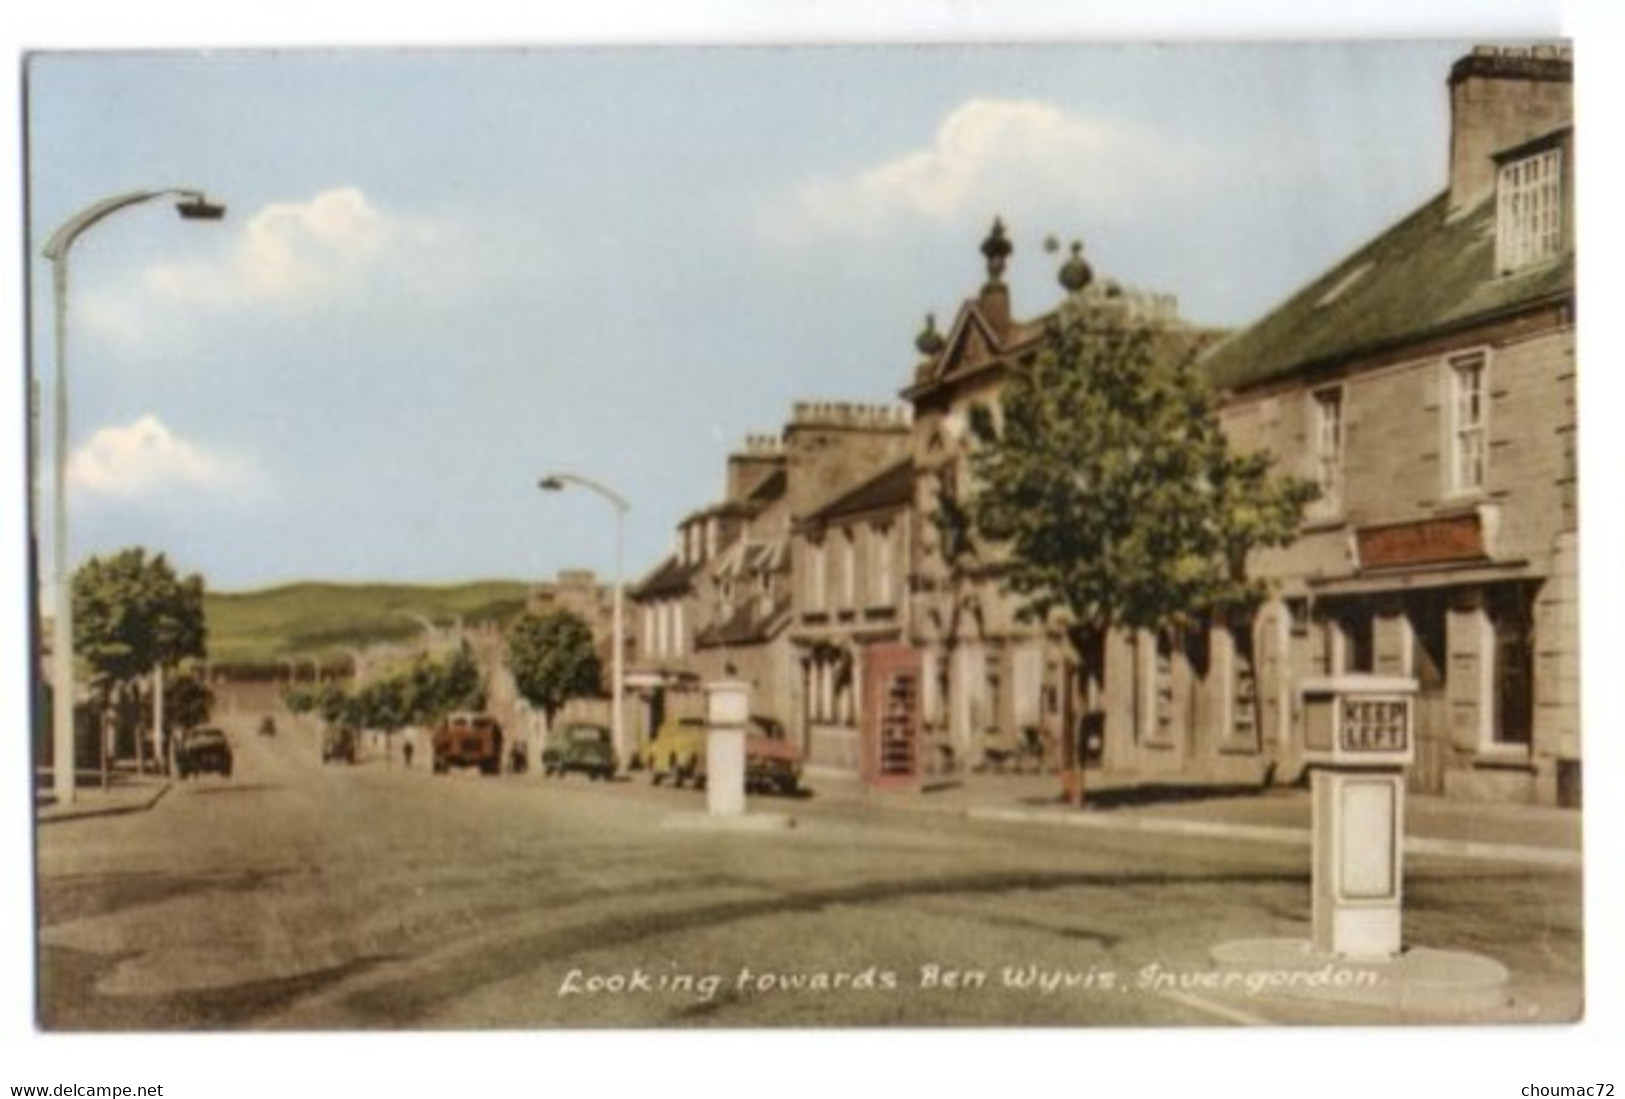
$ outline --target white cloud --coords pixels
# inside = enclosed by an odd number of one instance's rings
[[[845,178],[811,180],[798,187],[787,204],[762,219],[768,237],[793,244],[830,235],[868,237],[919,222],[945,223],[966,217],[1055,208],[1059,203],[1089,215],[1123,211],[1144,202],[1146,190],[1187,179],[1196,158],[1192,152],[1156,134],[1113,121],[1084,117],[1039,101],[975,99],[962,104],[943,120],[930,145]]]
[[[247,473],[238,461],[223,455],[211,453],[175,435],[158,418],[149,414],[129,425],[99,429],[84,446],[70,456],[67,474],[71,487],[106,497],[135,498],[178,487],[218,491],[244,483]]]
[[[229,306],[250,303],[314,304],[359,288],[393,248],[411,235],[411,226],[381,214],[356,187],[330,189],[303,203],[272,203],[249,218],[231,250],[221,259],[155,265],[147,271],[143,284],[155,297],[184,304]]]
[[[406,293],[417,307],[438,295],[464,288],[470,276],[454,259],[461,245],[447,228],[422,219],[389,214],[377,208],[360,189],[348,186],[330,189],[302,202],[272,202],[240,221],[228,214],[225,243],[211,254],[149,265],[133,285],[122,282],[117,290],[87,294],[75,311],[101,337],[126,347],[174,348],[203,313],[243,310],[307,313],[378,303]]]

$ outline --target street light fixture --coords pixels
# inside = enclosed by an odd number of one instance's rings
[[[75,241],[88,229],[118,211],[161,198],[174,198],[179,215],[186,220],[219,221],[225,214],[225,206],[211,202],[196,189],[167,189],[120,194],[93,204],[63,223],[44,246],[43,256],[52,263],[56,365],[54,412],[54,542],[53,549],[55,600],[53,646],[53,791],[58,804],[70,804],[75,798],[75,705],[71,575],[69,569],[66,485],[68,430],[68,365],[67,342],[69,252]]]
[[[624,710],[624,587],[623,578],[624,518],[630,506],[626,499],[607,486],[583,476],[558,471],[540,479],[539,486],[543,491],[561,491],[573,484],[599,496],[611,505],[615,514],[615,571],[613,583],[612,640],[612,739],[617,758],[628,759],[625,741]]]

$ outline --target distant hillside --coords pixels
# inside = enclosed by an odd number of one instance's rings
[[[382,642],[403,641],[423,632],[422,618],[446,628],[460,616],[465,626],[506,621],[523,610],[529,585],[513,581],[484,581],[452,586],[378,584],[299,583],[255,592],[206,594],[205,603],[210,661],[217,666],[275,664],[287,658],[347,659],[349,649]]]

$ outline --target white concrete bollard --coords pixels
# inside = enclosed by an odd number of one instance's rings
[[[1346,674],[1301,684],[1307,760],[1312,764],[1313,846],[1312,885],[1312,947],[1320,953],[1351,958],[1393,958],[1403,949],[1402,931],[1405,768],[1413,759],[1413,679]]]
[[[734,817],[743,815],[745,811],[746,749],[746,726],[749,714],[749,685],[735,680],[707,684],[707,808],[711,816]]]

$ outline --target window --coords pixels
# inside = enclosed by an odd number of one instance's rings
[[[822,612],[825,608],[825,577],[826,569],[824,547],[822,542],[808,542],[807,547],[806,593],[808,610],[815,613]]]
[[[1323,503],[1335,507],[1340,501],[1343,459],[1343,393],[1339,387],[1314,392],[1315,412],[1315,475]]]
[[[1484,384],[1486,357],[1482,351],[1453,357],[1449,360],[1450,412],[1450,489],[1457,493],[1471,492],[1484,488],[1487,456],[1486,431],[1486,398]]]
[[[1562,170],[1561,150],[1554,148],[1503,165],[1499,172],[1497,187],[1496,268],[1502,274],[1513,273],[1559,255],[1563,249]]]
[[[857,601],[857,550],[855,529],[849,527],[840,541],[841,595],[841,609],[846,610],[855,609]]]
[[[893,584],[894,552],[893,529],[892,524],[877,524],[870,529],[870,541],[872,552],[872,606],[889,607],[893,600]]]

